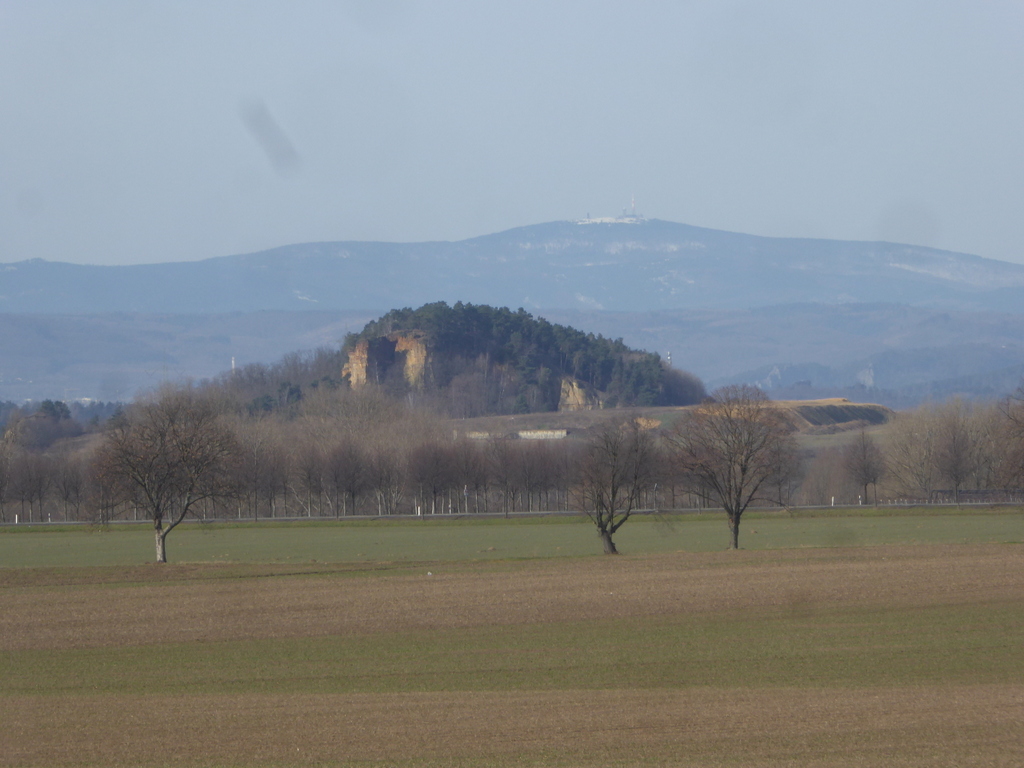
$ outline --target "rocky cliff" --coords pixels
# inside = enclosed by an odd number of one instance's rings
[[[598,395],[574,379],[567,377],[562,380],[560,397],[558,407],[558,411],[573,411],[598,409],[603,406]]]
[[[419,389],[424,385],[429,352],[426,334],[416,331],[394,333],[373,339],[359,341],[349,353],[348,360],[342,370],[342,376],[347,379],[353,389],[358,389],[370,381],[379,383],[399,371],[408,386]]]

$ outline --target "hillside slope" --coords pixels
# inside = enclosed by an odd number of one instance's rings
[[[343,349],[347,356],[343,375],[353,389],[376,383],[397,396],[427,398],[449,414],[465,417],[496,413],[521,413],[562,410],[587,410],[628,406],[684,405],[699,402],[706,393],[698,378],[666,366],[657,354],[631,349],[622,342],[537,318],[524,311],[470,304],[434,302],[415,309],[393,310],[347,338]]]
[[[262,252],[197,261],[135,266],[88,266],[35,260],[4,265],[0,274],[0,312],[64,313],[127,312],[201,313],[270,310],[370,310],[440,301],[460,301],[532,309],[606,309],[638,311],[708,308],[747,308],[795,302],[882,302],[973,309],[1019,311],[1024,305],[1024,266],[915,246],[866,242],[773,238],[719,231],[664,221],[642,219],[617,222],[557,222],[528,226],[458,242],[411,243],[349,242],[295,244]]]

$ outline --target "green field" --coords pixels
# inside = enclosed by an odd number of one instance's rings
[[[1019,510],[900,514],[884,509],[796,515],[750,515],[737,552],[728,552],[726,524],[720,515],[633,519],[620,531],[621,557],[604,557],[590,522],[562,519],[369,521],[313,524],[189,525],[170,534],[171,565],[152,565],[152,534],[146,527],[3,529],[0,539],[0,634],[0,766],[722,766],[1024,765],[1024,516]]]
[[[305,563],[487,560],[595,555],[601,548],[593,526],[586,518],[553,516],[511,519],[481,518],[237,524],[191,523],[181,525],[167,537],[169,558],[172,562],[256,562]],[[856,508],[810,512],[749,512],[744,518],[740,541],[744,549],[755,550],[802,547],[860,546],[886,544],[1024,542],[1024,513],[1018,508],[944,508],[938,512]],[[118,565],[144,564],[153,560],[153,533],[146,523],[105,527],[11,526],[0,528],[0,567]],[[620,550],[627,553],[710,552],[727,548],[728,531],[722,512],[668,516],[634,516],[615,537]]]

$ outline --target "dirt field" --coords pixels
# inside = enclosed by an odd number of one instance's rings
[[[0,766],[146,765],[369,765],[1024,766],[1024,545],[962,545],[698,554],[386,567],[193,566],[0,570]]]

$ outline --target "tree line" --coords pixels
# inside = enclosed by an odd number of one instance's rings
[[[1015,395],[997,403],[977,403],[956,398],[898,413],[880,439],[861,429],[844,447],[824,449],[808,459],[796,500],[807,505],[901,503],[961,503],[965,501],[1020,501],[1024,492],[1024,385]]]
[[[811,453],[800,450],[785,411],[753,387],[721,389],[668,425],[632,413],[565,440],[470,439],[452,431],[453,422],[370,387],[359,391],[323,388],[306,397],[289,412],[253,413],[216,387],[186,386],[165,389],[116,412],[101,428],[62,438],[42,449],[27,439],[22,420],[9,424],[0,447],[0,520],[6,522],[150,520],[154,525],[159,559],[166,559],[166,535],[185,519],[341,518],[356,515],[509,514],[542,511],[581,512],[592,518],[606,552],[615,553],[614,534],[636,511],[708,508],[725,510],[731,547],[739,547],[741,518],[750,505],[877,503],[880,499],[961,501],[981,494],[1016,494],[1024,484],[1024,403],[1020,396],[991,407],[955,400],[898,415],[883,440],[867,430],[853,431],[843,447]],[[56,403],[37,419],[66,420]]]

